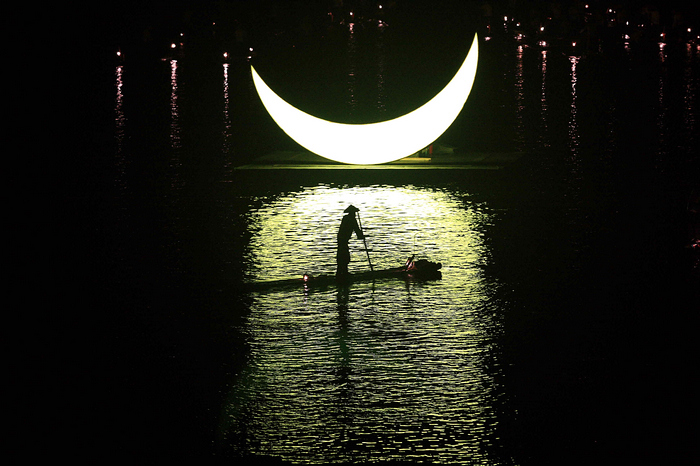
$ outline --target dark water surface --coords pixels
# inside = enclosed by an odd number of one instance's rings
[[[458,152],[524,152],[522,159],[503,170],[245,171],[234,168],[272,150],[296,148],[267,116],[256,95],[245,57],[226,62],[190,51],[98,67],[90,131],[94,150],[83,168],[87,182],[76,189],[73,202],[87,204],[82,226],[74,227],[79,270],[64,290],[74,304],[80,348],[70,370],[70,414],[60,422],[80,430],[61,446],[85,456],[148,463],[174,459],[220,460],[232,464],[265,456],[297,463],[428,462],[458,464],[590,464],[605,459],[635,460],[643,464],[681,464],[695,455],[697,403],[691,400],[695,348],[691,323],[698,308],[698,271],[687,245],[693,235],[689,203],[698,189],[698,96],[700,51],[695,43],[621,43],[608,53],[581,53],[564,46],[544,47],[503,34],[481,42],[480,66],[474,89],[460,117],[437,142]],[[374,121],[401,115],[430,98],[460,65],[474,30],[450,34],[463,42],[408,56],[396,49],[419,41],[368,26],[352,33],[339,27],[319,45],[309,38],[293,49],[271,44],[253,59],[257,69],[281,95],[310,113],[341,121]],[[442,280],[425,282],[386,279],[340,287],[245,291],[244,282],[334,272],[336,228],[348,203],[359,207],[374,267],[395,267],[412,254],[444,263]],[[351,272],[369,268],[359,240],[351,241]],[[312,65],[318,56],[328,57],[322,70]]]

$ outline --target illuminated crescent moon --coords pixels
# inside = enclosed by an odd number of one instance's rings
[[[251,70],[255,86],[263,104],[273,119],[285,133],[302,146],[314,153],[334,161],[351,164],[379,164],[397,160],[415,153],[435,141],[453,122],[461,111],[470,93],[476,74],[478,58],[478,38],[475,34],[469,53],[458,71],[448,84],[432,99],[414,111],[391,120],[367,124],[347,124],[328,121],[310,115],[296,108],[282,99],[269,88],[251,65]]]

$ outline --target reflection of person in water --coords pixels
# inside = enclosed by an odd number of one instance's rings
[[[358,239],[363,239],[364,236],[357,222],[356,215],[354,214],[360,210],[351,205],[344,211],[345,213],[340,225],[337,237],[338,246],[337,253],[337,269],[336,276],[348,275],[348,265],[350,261],[350,255],[348,242],[355,231]]]

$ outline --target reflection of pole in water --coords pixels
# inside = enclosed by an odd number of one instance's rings
[[[343,356],[342,360],[345,362],[349,362],[346,337],[347,337],[348,327],[348,312],[349,290],[349,285],[340,283],[337,287],[337,306],[339,321],[339,327],[341,339],[341,352]]]
[[[349,333],[348,305],[349,297],[349,287],[345,284],[339,284],[337,290],[337,295],[338,327],[337,336],[339,352],[336,381],[336,385],[338,389],[338,406],[341,411],[339,414],[341,420],[350,416],[350,412],[346,411],[350,394],[352,390],[350,376],[352,371],[351,364],[350,350],[348,345]]]

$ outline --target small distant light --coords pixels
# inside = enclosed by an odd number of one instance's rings
[[[503,17],[504,22],[507,22],[508,21],[508,17],[506,16]]]
[[[253,48],[251,46],[249,49],[250,52],[253,52]]]
[[[691,33],[691,29],[689,26],[687,29],[688,34],[689,33]]]
[[[379,9],[383,9],[383,7],[380,3],[378,6]]]
[[[224,58],[227,59],[229,57],[228,52],[224,52],[223,55]]]
[[[181,32],[180,35],[180,37],[184,37],[184,33]]]
[[[486,40],[484,41],[490,41],[491,39],[491,37],[490,36],[486,36],[484,39]]]
[[[176,44],[175,43],[171,43],[171,49],[175,49],[176,48]]]
[[[119,57],[121,57],[122,54],[121,51],[117,51],[116,55]]]
[[[545,28],[543,27],[545,26],[541,26],[540,29],[541,32],[543,32]]]

